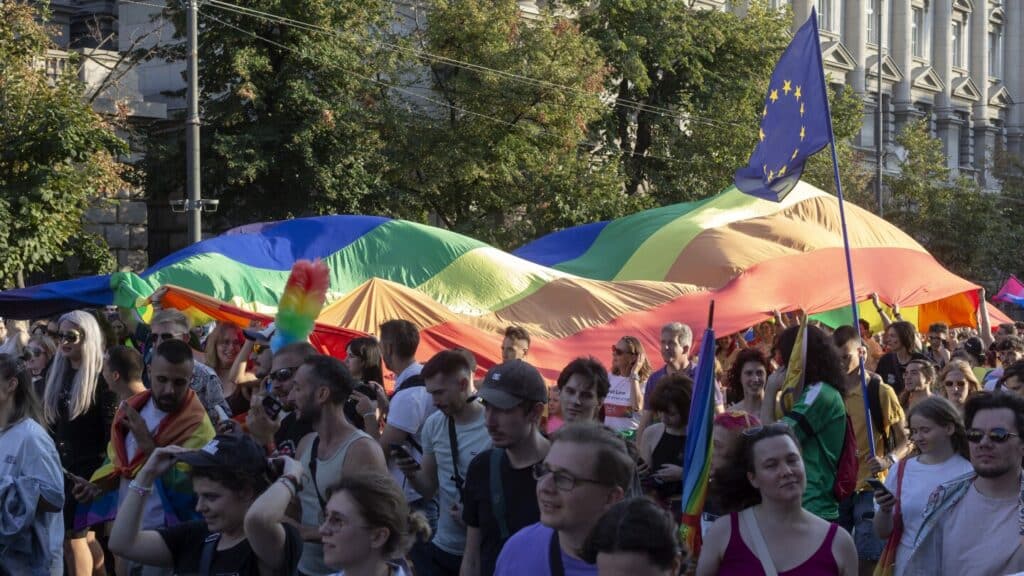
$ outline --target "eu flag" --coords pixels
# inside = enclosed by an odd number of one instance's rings
[[[832,131],[818,33],[816,11],[812,9],[810,17],[798,31],[775,67],[764,103],[759,133],[759,142],[750,157],[749,164],[735,173],[734,183],[741,191],[767,200],[781,201],[799,181],[807,158],[820,150],[830,142]]]

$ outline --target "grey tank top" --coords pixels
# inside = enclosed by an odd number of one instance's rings
[[[302,489],[299,493],[302,526],[319,528],[324,520],[324,514],[320,502],[320,496],[326,501],[327,497],[326,490],[340,479],[348,451],[355,442],[363,438],[373,441],[372,437],[359,430],[355,430],[328,459],[317,458],[317,475],[315,485],[309,471],[311,443],[298,455],[298,460],[306,467],[302,481]],[[316,542],[304,542],[299,568],[302,573],[312,576],[327,576],[336,572],[324,565],[322,544]],[[321,491],[319,497],[316,491],[317,485]]]

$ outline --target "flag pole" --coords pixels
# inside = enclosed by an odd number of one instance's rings
[[[828,96],[828,87],[825,81],[824,68],[822,67],[823,96],[826,112],[829,141],[840,216],[843,243],[850,295],[853,327],[860,335],[859,310],[856,294],[850,246],[845,215],[844,201],[839,170],[839,166]],[[863,355],[858,353],[861,392],[864,405],[868,445],[872,459],[876,456],[873,426],[871,415],[867,386],[866,372]],[[815,37],[818,44],[818,51],[820,55],[820,36],[818,32],[816,12],[813,7],[810,18],[815,20],[814,25]]]

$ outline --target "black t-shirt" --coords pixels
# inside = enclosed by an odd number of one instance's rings
[[[497,559],[503,545],[498,524],[492,511],[491,498],[490,467],[491,449],[478,454],[470,463],[465,479],[463,520],[467,525],[478,528],[481,536],[480,567],[480,576],[490,576],[494,573]],[[521,469],[513,469],[506,453],[501,460],[502,483],[505,500],[506,521],[510,536],[523,528],[539,521],[540,515],[536,495],[536,485],[531,466]]]
[[[174,560],[174,571],[179,576],[198,576],[200,571],[200,563],[204,542],[210,534],[205,521],[197,520],[158,530],[169,549]],[[215,551],[210,576],[259,576],[258,559],[246,539],[231,548]],[[281,555],[282,565],[275,573],[283,576],[295,574],[302,550],[302,541],[298,531],[293,525],[285,524],[285,545]]]
[[[303,437],[313,432],[312,424],[307,421],[300,421],[296,416],[296,412],[291,412],[282,419],[280,428],[275,434],[274,439],[277,451],[281,455],[285,455],[296,458],[297,446]]]
[[[911,358],[908,362],[903,364],[899,363],[897,356],[895,352],[890,352],[882,356],[878,363],[876,371],[885,383],[892,387],[898,396],[904,389],[904,374],[907,364],[914,360],[928,360],[926,356],[918,352],[911,353]]]

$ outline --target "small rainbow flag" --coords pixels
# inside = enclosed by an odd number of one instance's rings
[[[692,558],[699,554],[702,541],[700,520],[706,498],[711,466],[712,433],[715,410],[715,382],[714,378],[715,356],[715,333],[712,326],[714,302],[709,313],[709,322],[702,339],[689,416],[683,466],[682,517],[680,536]]]

